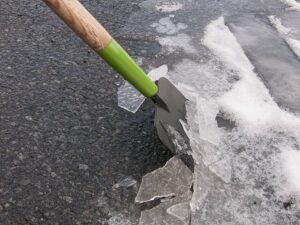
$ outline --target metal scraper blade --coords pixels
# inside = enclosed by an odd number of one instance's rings
[[[160,78],[157,82],[158,87],[159,91],[154,100],[156,104],[155,123],[158,135],[160,139],[163,143],[172,153],[176,155],[185,153],[190,150],[189,139],[180,121],[186,121],[186,103],[187,99],[183,95],[168,79],[164,78]]]

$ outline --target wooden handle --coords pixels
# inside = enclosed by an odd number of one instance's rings
[[[111,42],[112,38],[102,25],[92,16],[78,0],[42,0],[71,28],[84,42],[86,42],[94,51],[98,52],[107,46]]]

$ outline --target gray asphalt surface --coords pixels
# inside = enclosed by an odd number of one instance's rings
[[[131,224],[136,224],[140,213],[140,207],[132,203],[138,187],[114,189],[111,186],[130,175],[139,182],[143,175],[161,166],[170,158],[170,154],[162,145],[157,136],[153,125],[154,111],[152,103],[147,101],[136,115],[117,107],[117,88],[123,81],[112,70],[61,22],[41,1],[11,0],[1,0],[0,5],[0,225],[40,225],[107,224],[111,217],[120,219],[122,224],[129,220]],[[102,22],[117,40],[135,57],[143,60],[143,64],[149,68],[167,64],[170,70],[183,59],[192,57],[179,50],[167,56],[154,38],[161,35],[150,25],[169,15],[157,11],[154,6],[158,0],[81,0],[94,16]],[[192,42],[197,52],[194,61],[206,61],[211,57],[211,53],[199,43],[206,25],[222,15],[230,26],[231,17],[241,23],[250,21],[241,19],[248,13],[258,16],[277,15],[286,14],[286,6],[278,0],[213,0],[177,0],[184,3],[184,10],[179,10],[172,20],[175,24],[179,22],[189,25],[184,32],[193,38]],[[266,65],[257,65],[265,50],[258,46],[243,46],[243,38],[238,38],[246,53],[260,73],[264,81],[269,81],[275,76],[272,71],[266,70]],[[294,101],[288,101],[295,88],[282,92],[280,85],[270,85],[266,83],[276,101],[291,110],[299,111]],[[188,78],[184,73],[180,79],[184,80]],[[291,78],[285,75],[285,83]],[[264,47],[272,46],[273,41]],[[295,81],[292,87],[299,85]]]
[[[139,181],[143,175],[163,165],[171,155],[162,145],[157,136],[153,125],[154,113],[153,105],[148,100],[135,116],[117,106],[117,87],[122,80],[107,66],[62,23],[58,19],[41,1],[11,0],[2,0],[0,4],[0,225],[49,224],[53,225],[94,224],[106,224],[110,217],[119,212],[135,220],[139,215],[139,207],[133,204],[136,188],[112,190],[112,186],[125,177],[131,176]],[[139,10],[138,4],[140,0],[127,1],[113,0],[82,1],[102,23],[118,38],[120,30],[126,23],[131,12]],[[159,50],[158,43],[143,41],[137,42],[129,37],[119,41],[135,56],[143,55],[145,59],[151,59]],[[131,46],[137,46],[133,51]]]

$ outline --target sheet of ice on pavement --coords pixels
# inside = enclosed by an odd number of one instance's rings
[[[189,191],[192,185],[192,181],[193,177],[192,173],[188,167],[182,162],[182,160],[176,157],[172,157],[166,164],[165,166],[150,173],[145,175],[142,179],[142,182],[135,200],[136,202],[141,203],[148,202],[157,199],[169,197],[179,196]]]
[[[300,75],[299,77],[300,65],[299,60],[287,45],[284,40],[273,27],[269,25],[269,21],[260,19],[252,15],[245,15],[241,17],[234,17],[226,18],[230,29],[234,34],[243,49],[247,52],[247,56],[250,58],[258,73],[264,81],[271,94],[279,105],[287,108],[287,109],[300,112],[300,94],[299,90],[300,86]]]
[[[145,97],[130,84],[126,81],[124,81],[124,84],[119,87],[118,90],[118,106],[130,112],[134,113],[138,112],[137,111],[141,106],[145,100]],[[167,65],[163,65],[158,68],[154,69],[153,70],[149,72],[148,76],[154,81],[158,80],[161,77],[167,77],[168,69]]]
[[[187,105],[187,116],[188,124],[186,128],[189,136],[195,162],[193,197],[191,203],[191,225],[208,224],[270,224],[274,225],[291,224],[299,224],[300,206],[300,179],[298,171],[299,164],[297,160],[300,155],[300,118],[293,114],[279,107],[262,81],[256,73],[256,65],[257,55],[250,57],[251,62],[244,52],[235,36],[226,25],[222,17],[207,26],[202,43],[215,55],[216,61],[209,61],[204,64],[186,60],[179,64],[169,73],[172,80],[180,83],[179,87],[190,101]],[[289,48],[285,49],[281,41],[276,38],[277,33],[272,27],[258,26],[257,17],[247,21],[255,26],[234,27],[245,41],[249,41],[242,46],[246,48],[253,46],[258,42],[267,46],[273,44],[273,47],[278,46],[284,56],[290,57]],[[218,127],[214,120],[218,110],[227,120],[234,121],[236,128],[229,130]],[[209,124],[208,128],[218,130],[218,137],[214,137],[208,134],[208,138],[201,138],[201,132],[206,132],[201,123]],[[277,62],[278,58],[287,61],[277,52],[272,61],[265,62],[264,66],[268,66],[272,69],[272,63]],[[180,72],[187,68],[191,76],[187,79],[180,76]],[[206,84],[200,80],[206,73],[211,74],[211,78],[206,79]],[[291,61],[291,65],[286,66],[297,67],[296,61]],[[271,77],[264,77],[265,84]],[[243,24],[243,18],[235,19]],[[222,77],[218,74],[221,67]],[[201,114],[213,114],[206,117]],[[270,43],[262,43],[260,39]],[[281,70],[272,72],[279,74]],[[232,29],[234,23],[229,23]],[[200,68],[205,68],[204,74]],[[247,28],[251,31],[248,36]]]
[[[189,190],[187,192],[180,196],[171,199],[167,199],[157,206],[149,210],[144,210],[141,214],[139,225],[189,225],[190,223],[190,208],[187,202],[189,202],[191,198],[192,194]]]

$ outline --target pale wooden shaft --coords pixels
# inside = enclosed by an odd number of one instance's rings
[[[83,41],[84,41],[94,50],[98,52],[107,46],[111,42],[112,38],[102,25],[92,16],[78,0],[42,0],[71,28]]]

